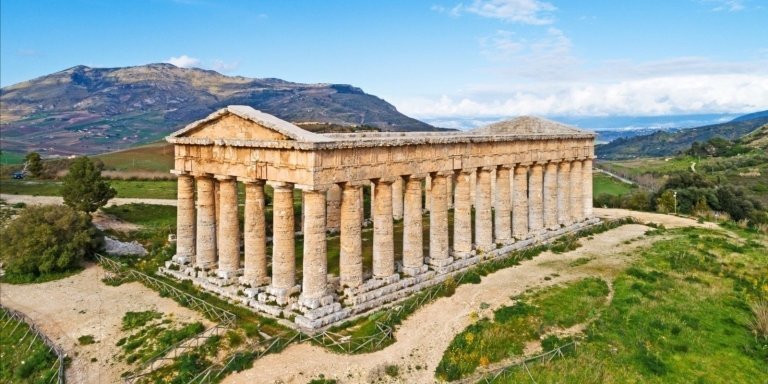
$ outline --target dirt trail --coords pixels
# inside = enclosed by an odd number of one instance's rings
[[[136,282],[123,284],[117,287],[107,286],[101,280],[106,273],[100,266],[90,265],[83,272],[65,279],[45,283],[25,285],[0,284],[0,300],[6,306],[21,311],[31,318],[49,338],[62,347],[73,360],[66,374],[68,383],[121,383],[120,374],[133,368],[114,358],[121,350],[114,344],[125,335],[121,330],[121,322],[124,312],[154,310],[173,315],[174,320],[184,322],[202,321],[207,327],[211,324],[198,313],[180,306],[171,299],[159,297],[157,293]],[[94,345],[80,346],[77,339],[85,335],[93,335],[96,341]],[[96,362],[91,362],[91,358],[97,358]]]
[[[20,203],[24,203],[30,205],[38,205],[61,204],[63,203],[63,199],[58,196],[40,196],[24,195],[0,194],[0,198],[11,204]],[[122,198],[116,197],[109,200],[107,206],[128,204],[135,203],[139,203],[159,205],[169,205],[173,206],[177,205],[177,199],[157,199],[135,198]]]

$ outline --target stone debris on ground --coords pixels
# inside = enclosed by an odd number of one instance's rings
[[[142,245],[136,241],[128,242],[122,242],[113,238],[106,236],[105,239],[105,250],[108,254],[115,255],[132,255],[145,256],[149,253]]]

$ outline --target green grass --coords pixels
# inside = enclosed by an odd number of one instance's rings
[[[15,321],[6,316],[6,311],[0,308],[0,315],[4,320],[0,322],[0,382],[5,383],[30,384],[35,383],[47,383],[51,381],[56,372],[53,367],[57,358],[39,338],[32,342],[32,335],[26,323]]]
[[[4,165],[19,164],[23,164],[26,154],[19,152],[10,152],[4,149],[0,153],[0,164]]]
[[[168,199],[176,199],[177,189],[175,180],[109,180],[110,184],[117,192],[117,197],[128,198],[145,198]],[[60,196],[61,182],[54,180],[24,180],[0,179],[0,193],[6,194],[44,196]]]
[[[616,196],[620,196],[628,193],[636,189],[637,187],[623,182],[615,178],[600,172],[593,173],[593,195],[597,196],[601,194],[607,194]]]
[[[588,278],[561,286],[555,287],[527,296],[520,296],[514,305],[502,307],[494,311],[494,319],[483,319],[467,328],[453,339],[436,369],[436,376],[443,380],[455,380],[474,372],[478,366],[500,361],[506,358],[513,358],[522,355],[525,343],[536,340],[552,328],[566,328],[595,318],[605,304],[608,293],[607,283],[597,278]]]
[[[93,335],[85,335],[78,337],[78,343],[81,345],[90,345],[96,343],[95,339]]]
[[[573,355],[544,364],[533,364],[528,366],[532,378],[538,382],[587,383],[620,382],[663,383],[761,382],[760,378],[768,377],[768,344],[753,336],[750,329],[752,318],[749,304],[768,295],[768,262],[765,245],[747,239],[733,240],[718,231],[685,228],[670,231],[671,239],[659,241],[641,253],[639,261],[616,278],[614,283],[615,297],[603,315],[587,329],[587,336]],[[497,383],[529,382],[528,372],[517,369]]]
[[[34,284],[63,279],[79,273],[84,269],[81,266],[67,271],[55,272],[48,273],[39,275],[29,274],[22,275],[6,273],[4,276],[0,277],[1,282],[11,284]]]
[[[172,321],[167,318],[160,320],[164,315],[153,311],[144,312],[127,312],[122,319],[123,329],[133,331],[126,337],[119,340],[116,345],[121,347],[122,353],[120,357],[130,364],[137,362],[143,363],[160,352],[177,343],[203,331],[205,327],[200,322],[171,325]]]
[[[174,168],[174,150],[173,145],[163,141],[132,148],[126,150],[102,154],[94,157],[102,160],[107,170],[130,171],[144,171],[168,173],[169,170]]]

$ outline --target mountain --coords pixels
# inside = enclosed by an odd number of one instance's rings
[[[694,141],[704,142],[714,137],[720,137],[731,140],[741,137],[753,131],[764,124],[768,123],[768,110],[736,118],[728,123],[715,124],[675,131],[659,131],[646,135],[617,139],[609,143],[596,146],[596,153],[598,158],[613,159],[627,159],[641,157],[650,157],[669,156],[688,149]],[[752,118],[745,118],[748,116],[757,116]]]
[[[768,150],[768,124],[765,124],[760,127],[752,132],[742,137],[740,141],[745,145],[751,147],[761,149]]]
[[[272,78],[263,79],[227,76],[210,70],[180,68],[170,64],[150,64],[141,66],[117,68],[94,68],[79,66],[3,88],[0,92],[0,109],[3,150],[36,150],[51,154],[90,154],[114,150],[157,140],[169,133],[222,107],[234,104],[248,105],[286,120],[299,124],[341,126],[368,126],[387,131],[431,131],[437,128],[402,114],[392,105],[351,85],[337,84],[300,84]]]

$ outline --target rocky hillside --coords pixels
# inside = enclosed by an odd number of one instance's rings
[[[704,142],[715,137],[720,137],[730,140],[739,138],[753,131],[768,122],[766,111],[756,113],[739,117],[730,122],[672,131],[660,131],[647,135],[616,139],[609,143],[596,146],[596,153],[599,158],[612,159],[629,159],[641,157],[650,157],[671,156],[690,148],[693,141]]]
[[[226,105],[237,104],[247,105],[295,123],[322,123],[345,127],[364,126],[389,131],[429,131],[437,128],[399,113],[394,106],[353,86],[340,84],[300,84],[277,79],[259,79],[227,76],[208,70],[179,68],[170,64],[152,64],[142,66],[119,68],[92,68],[80,66],[3,88],[0,93],[0,113],[2,117],[2,150],[18,151],[37,150],[46,153],[96,153],[119,149],[156,140],[188,123],[201,118]]]

